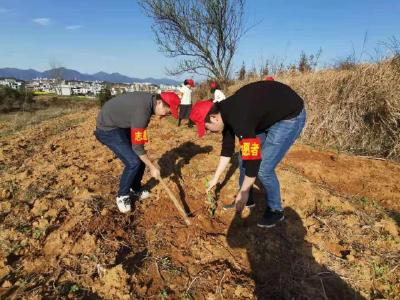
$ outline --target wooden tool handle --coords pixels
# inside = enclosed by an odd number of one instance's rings
[[[168,187],[165,182],[160,176],[159,179],[163,187],[167,193],[170,199],[171,199],[175,206],[182,216],[186,224],[189,225],[191,224],[190,221],[187,216],[185,211],[182,207],[177,199],[172,192]]]

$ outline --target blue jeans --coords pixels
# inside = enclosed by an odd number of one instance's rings
[[[276,175],[275,169],[278,164],[283,158],[291,146],[299,136],[305,124],[306,118],[305,110],[303,109],[301,113],[294,118],[287,120],[282,120],[274,124],[264,132],[257,135],[261,143],[262,158],[259,171],[257,177],[264,186],[266,193],[266,202],[268,207],[273,210],[283,210],[281,203],[280,186],[278,179]],[[245,172],[240,154],[239,156],[239,166],[240,170],[239,185],[240,187],[242,184],[245,176]],[[249,200],[253,197],[253,192],[251,189],[250,193]]]
[[[121,176],[120,181],[118,195],[119,196],[129,195],[131,187],[136,192],[140,190],[141,186],[141,180],[142,180],[145,168],[145,164],[140,159],[138,155],[133,150],[131,144],[130,128],[126,129],[122,128],[118,128],[106,131],[96,128],[95,135],[98,140],[112,150],[117,157],[122,161],[125,167]]]

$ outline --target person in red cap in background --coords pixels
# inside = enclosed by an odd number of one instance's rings
[[[133,92],[120,95],[113,98],[106,102],[97,116],[95,137],[103,144],[110,148],[114,153],[123,163],[125,167],[121,176],[119,185],[119,189],[116,201],[119,210],[124,213],[131,211],[131,196],[140,199],[144,199],[150,196],[149,192],[141,188],[141,182],[146,165],[149,169],[152,177],[158,179],[160,176],[160,170],[155,164],[151,162],[146,153],[144,146],[148,141],[147,128],[152,115],[163,116],[171,114],[178,119],[178,109],[180,102],[179,98],[174,92],[163,92],[160,94],[153,94],[145,92]]]
[[[211,92],[213,95],[213,102],[219,102],[226,99],[226,97],[222,91],[221,91],[218,83],[216,82],[211,82],[210,84]]]
[[[192,108],[191,119],[197,126],[199,136],[204,136],[206,128],[212,132],[222,132],[222,148],[219,163],[213,178],[209,183],[208,192],[218,183],[219,178],[226,168],[235,149],[235,136],[239,138],[241,149],[239,160],[240,172],[239,185],[240,189],[233,204],[225,206],[225,208],[236,208],[240,213],[245,206],[250,207],[254,206],[253,192],[252,188],[257,176],[265,188],[267,208],[257,226],[266,228],[275,226],[278,222],[284,219],[283,209],[281,204],[280,187],[275,171],[276,166],[282,159],[290,147],[299,136],[305,124],[306,115],[302,98],[287,85],[274,81],[259,81],[244,86],[224,101],[214,103],[210,100],[196,103]]]
[[[183,84],[183,85],[180,89],[178,94],[181,99],[181,103],[179,107],[179,111],[178,126],[180,126],[182,118],[183,119],[187,119],[188,121],[188,126],[189,128],[193,127],[193,125],[189,118],[190,113],[192,108],[192,98],[191,100],[192,89],[195,85],[193,80],[191,79],[186,79]]]
[[[265,77],[264,80],[269,81],[274,81],[274,77],[268,75],[268,76]]]

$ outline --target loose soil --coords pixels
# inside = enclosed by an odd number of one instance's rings
[[[256,207],[240,215],[222,209],[223,204],[231,203],[237,191],[238,172],[236,154],[217,189],[215,214],[205,190],[207,179],[211,177],[217,164],[220,148],[220,136],[215,134],[199,140],[194,130],[182,126],[178,128],[173,120],[153,117],[149,129],[150,142],[146,147],[150,156],[159,163],[163,177],[190,215],[192,226],[186,226],[162,186],[145,174],[144,183],[151,191],[152,197],[135,203],[135,210],[127,215],[119,213],[114,202],[122,164],[110,151],[96,140],[93,133],[97,108],[45,121],[32,127],[0,139],[0,297],[14,299],[52,299],[56,298],[97,299],[400,299],[400,241],[398,231],[400,203],[399,163],[318,150],[301,144],[295,145],[278,168],[286,220],[273,229],[259,229],[256,224],[265,206],[264,193],[259,183],[256,189]]]

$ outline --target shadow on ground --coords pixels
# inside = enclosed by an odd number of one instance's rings
[[[241,248],[246,249],[251,269],[251,276],[255,282],[255,288],[254,295],[259,299],[361,299],[365,299],[355,291],[335,273],[315,261],[312,255],[312,245],[305,240],[306,230],[299,215],[290,207],[285,209],[286,220],[275,227],[270,229],[264,229],[257,227],[257,221],[262,215],[265,206],[262,194],[256,192],[256,206],[247,218],[243,219],[240,215],[236,214],[228,230],[227,237],[228,244],[233,248]]]
[[[161,177],[165,178],[169,177],[176,185],[179,191],[179,198],[182,202],[184,208],[188,215],[192,213],[186,201],[186,195],[182,183],[183,179],[182,174],[182,169],[185,165],[189,164],[190,160],[195,156],[199,154],[205,153],[209,153],[213,148],[212,146],[208,146],[202,147],[194,143],[189,141],[184,143],[179,146],[168,151],[164,153],[158,161],[160,167],[161,173]],[[157,184],[157,180],[151,178],[145,185],[147,189],[151,190]]]

